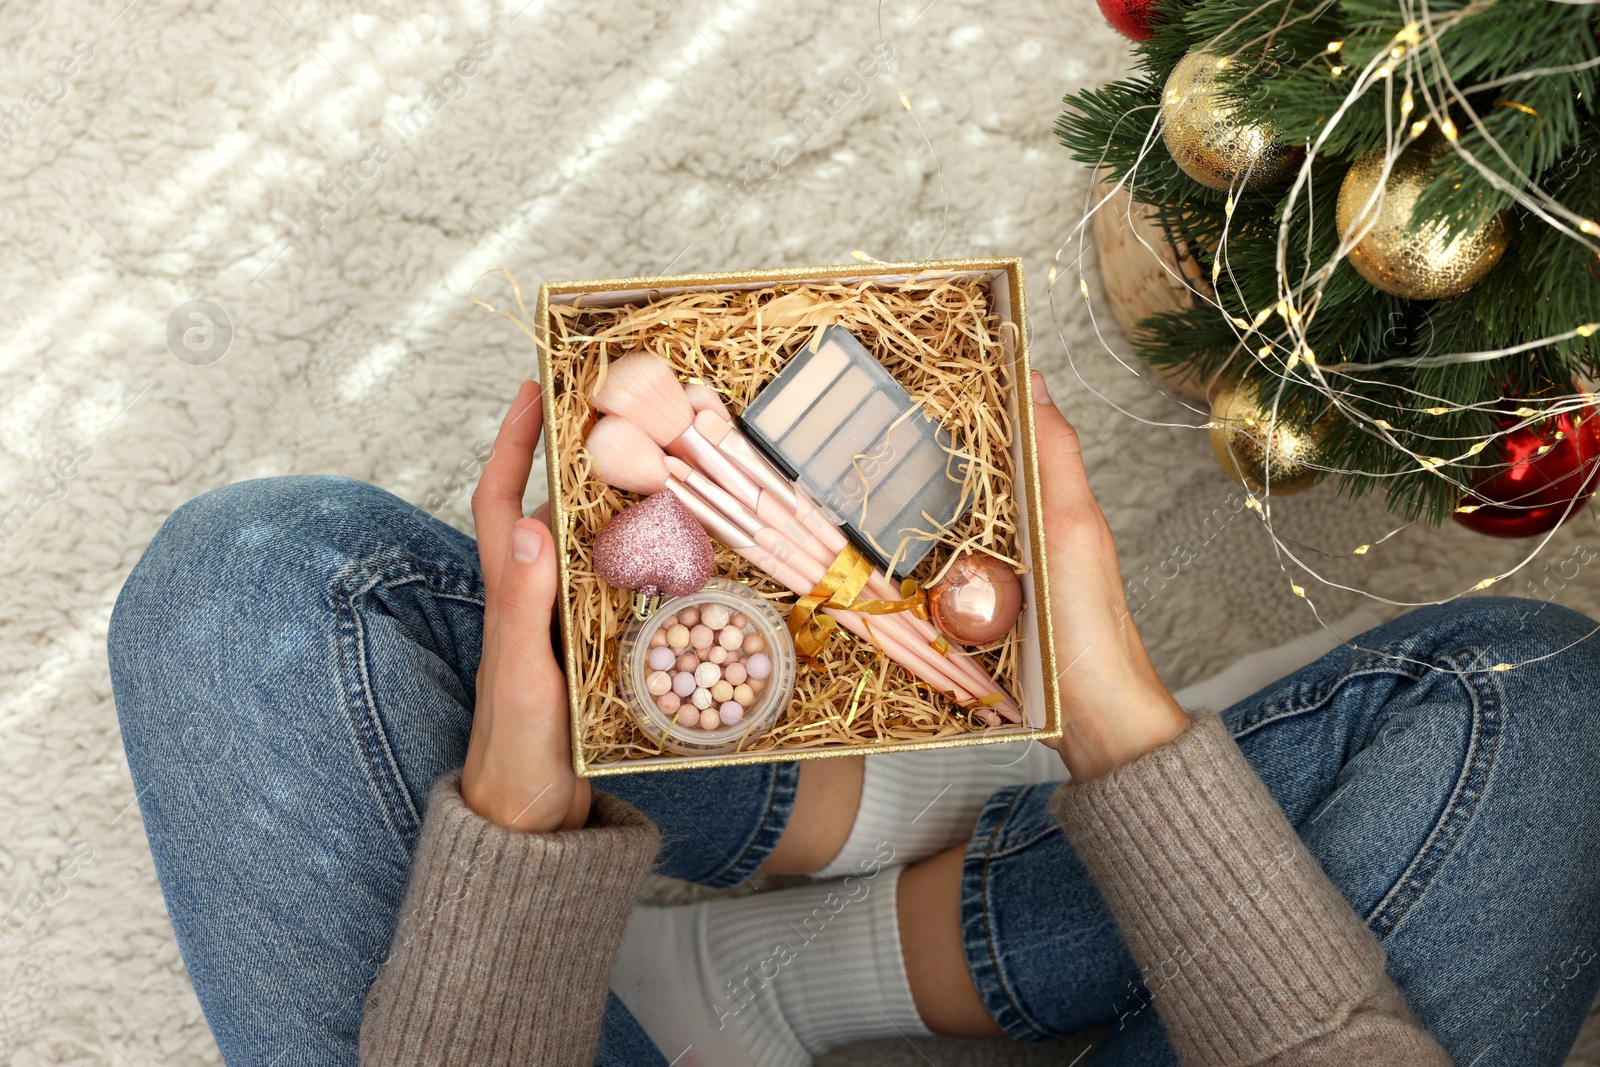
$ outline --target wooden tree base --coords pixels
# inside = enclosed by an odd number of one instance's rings
[[[1098,251],[1102,285],[1113,316],[1126,336],[1133,337],[1139,321],[1158,312],[1195,306],[1214,294],[1199,264],[1183,245],[1175,242],[1155,218],[1154,208],[1134,202],[1126,190],[1105,183],[1097,188],[1097,201],[1111,195],[1092,217],[1092,230]],[[1206,402],[1210,384],[1181,365],[1148,369],[1166,385],[1187,398]]]

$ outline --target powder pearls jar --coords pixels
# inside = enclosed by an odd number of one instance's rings
[[[736,752],[771,727],[792,696],[796,673],[796,656],[791,635],[773,606],[742,583],[715,577],[701,591],[664,602],[646,619],[632,621],[619,640],[620,693],[644,733],[668,752],[699,756]]]

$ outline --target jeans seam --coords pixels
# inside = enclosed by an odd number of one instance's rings
[[[1236,742],[1281,719],[1317,710],[1329,700],[1346,684],[1359,678],[1377,675],[1398,675],[1417,681],[1424,675],[1422,670],[1411,670],[1384,657],[1364,657],[1334,678],[1304,693],[1293,693],[1263,705],[1230,729],[1230,733]]]
[[[991,980],[987,983],[977,982],[978,975],[973,976],[986,1010],[999,1027],[1014,1040],[1028,1042],[1066,1036],[1042,1029],[1025,1012],[1007,983],[996,948],[996,935],[988,902],[991,863],[1002,857],[996,850],[996,842],[1008,819],[1026,790],[1017,788],[1012,793],[1004,812],[995,818],[984,841],[976,889],[981,917],[981,938],[974,937],[972,931],[963,931],[964,949],[970,971],[975,956],[982,956],[986,961],[984,969]],[[995,990],[1004,1001],[1003,1006],[993,1003]],[[964,888],[969,874],[964,870],[962,880]]]
[[[1379,940],[1389,936],[1431,885],[1468,825],[1486,786],[1503,727],[1503,707],[1498,690],[1490,680],[1481,686],[1474,683],[1481,671],[1469,672],[1455,656],[1439,655],[1441,665],[1457,673],[1472,703],[1467,751],[1444,807],[1425,839],[1398,879],[1363,919]],[[1364,657],[1334,678],[1305,693],[1294,693],[1262,706],[1232,733],[1236,741],[1278,720],[1317,710],[1346,684],[1356,678],[1378,674],[1398,675],[1418,681],[1432,668],[1427,665],[1402,664],[1383,656]],[[1440,838],[1447,827],[1449,837]]]
[[[470,595],[475,577],[429,569],[407,555],[395,555],[377,562],[357,561],[329,583],[328,593],[335,615],[335,640],[352,735],[372,788],[402,849],[409,853],[420,832],[422,818],[416,800],[407,788],[372,696],[364,631],[356,605],[357,599],[379,584],[389,588],[420,581],[432,596],[483,605],[483,597]],[[391,577],[397,564],[405,567],[404,573]]]
[[[1412,907],[1421,899],[1453,852],[1473,817],[1487,787],[1504,728],[1504,705],[1498,688],[1486,672],[1469,672],[1456,657],[1441,657],[1459,672],[1460,682],[1471,698],[1472,714],[1466,753],[1450,796],[1434,826],[1402,875],[1364,919],[1380,941],[1394,931]]]

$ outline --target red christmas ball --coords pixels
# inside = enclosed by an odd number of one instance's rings
[[[1097,0],[1101,12],[1114,29],[1136,42],[1148,41],[1153,35],[1152,14],[1155,0]]]
[[[1485,535],[1512,538],[1541,535],[1580,513],[1584,502],[1594,493],[1600,473],[1600,413],[1592,406],[1525,425],[1496,440],[1505,466],[1494,468],[1462,504],[1475,510],[1453,512],[1453,518],[1463,526]],[[1502,418],[1502,427],[1522,421],[1513,415]]]

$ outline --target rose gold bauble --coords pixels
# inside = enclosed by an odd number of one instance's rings
[[[1010,631],[1019,616],[1023,603],[1021,586],[1016,574],[1009,565],[984,553],[967,553],[957,557],[941,580],[927,590],[930,617],[941,633],[957,643],[980,645],[996,640]]]

